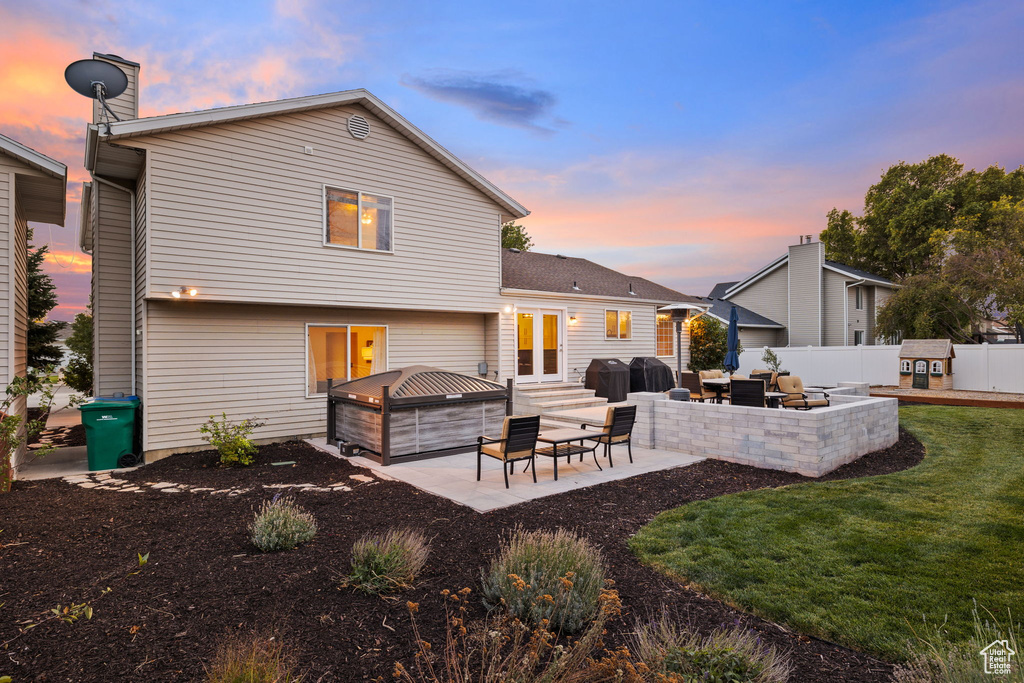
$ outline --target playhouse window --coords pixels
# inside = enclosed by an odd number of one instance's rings
[[[943,375],[943,362],[940,360],[932,360],[931,363],[931,375]]]
[[[901,374],[912,374],[911,360],[901,360],[900,370]]]

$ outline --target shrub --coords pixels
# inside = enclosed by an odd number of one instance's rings
[[[257,447],[248,437],[258,428],[266,424],[255,418],[249,418],[237,423],[230,422],[226,417],[226,413],[222,413],[221,421],[217,420],[216,416],[210,416],[209,420],[199,429],[203,439],[212,445],[219,452],[221,464],[229,466],[238,465],[247,466],[253,464],[253,456],[257,451]]]
[[[550,629],[567,633],[577,633],[596,613],[600,594],[605,585],[606,568],[600,552],[586,540],[567,530],[527,532],[517,527],[482,578],[484,602],[489,609],[504,607],[511,614],[532,625],[546,624]]]
[[[410,587],[425,564],[429,553],[429,543],[421,533],[413,530],[390,530],[384,534],[374,533],[366,534],[353,544],[351,560],[351,573],[345,580],[345,584],[371,594],[383,594]]]
[[[296,504],[291,497],[276,497],[272,500],[264,502],[249,527],[251,541],[259,549],[264,552],[293,549],[298,545],[312,539],[317,534],[317,527],[314,517]]]
[[[791,667],[787,659],[773,647],[762,644],[754,632],[749,630],[720,628],[707,636],[699,636],[680,627],[667,617],[653,623],[638,624],[630,649],[636,659],[654,674],[673,680],[679,677],[684,681],[697,680],[709,683],[782,683],[788,679]]]
[[[765,346],[763,349],[763,353],[761,357],[762,362],[764,362],[769,370],[777,373],[782,372],[781,367],[781,360],[771,348]]]
[[[728,329],[717,320],[707,315],[703,315],[692,320],[689,326],[690,344],[690,360],[687,367],[692,371],[716,369],[724,369],[724,362],[728,349]]]
[[[206,671],[206,682],[211,683],[295,683],[300,679],[293,672],[289,657],[285,654],[283,645],[275,636],[254,635],[228,637],[220,646]]]

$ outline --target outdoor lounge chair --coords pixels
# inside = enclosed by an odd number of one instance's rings
[[[509,489],[508,472],[514,462],[520,460],[529,460],[533,475],[533,480],[536,484],[535,453],[537,440],[540,429],[540,416],[505,417],[501,439],[482,436],[477,438],[477,481],[481,480],[481,456],[486,455],[502,461],[505,487]]]
[[[615,444],[623,444],[627,445],[630,463],[634,462],[631,451],[631,432],[635,423],[636,413],[636,406],[619,406],[608,408],[604,425],[595,425],[581,424],[581,430],[589,427],[598,427],[604,431],[604,435],[587,439],[605,445],[604,453],[608,458],[610,467],[613,467],[611,451],[611,446]]]
[[[766,399],[765,395],[766,387],[764,380],[758,379],[732,379],[730,389],[730,404],[734,406],[759,407],[766,407]]]
[[[716,395],[712,392],[707,392],[702,384],[700,376],[695,372],[682,372],[680,375],[680,387],[690,390],[690,400],[702,402],[707,399],[714,399]]]
[[[822,399],[810,399],[804,391],[804,386],[799,376],[780,376],[778,378],[779,390],[788,396],[781,402],[785,408],[792,408],[796,409],[809,410],[813,407],[828,407],[830,404],[827,392]]]

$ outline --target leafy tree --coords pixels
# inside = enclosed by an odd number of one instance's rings
[[[71,356],[67,366],[64,371],[64,380],[67,385],[76,391],[91,394],[93,389],[93,327],[92,306],[91,301],[86,312],[77,314],[71,325],[71,334],[65,342],[71,352]]]
[[[904,279],[903,284],[878,312],[876,334],[881,337],[920,339],[948,338],[957,343],[972,343],[971,330],[980,319],[975,303],[963,300],[958,294],[954,285],[940,274],[926,273]]]
[[[825,246],[826,257],[896,280],[932,271],[941,244],[932,239],[937,233],[949,232],[963,219],[975,219],[975,229],[984,232],[992,216],[992,204],[1005,196],[1017,200],[1024,199],[1024,166],[1008,173],[1001,167],[991,166],[983,171],[963,171],[963,165],[955,158],[942,154],[916,164],[902,162],[890,167],[866,193],[863,216],[857,217],[847,211],[832,210],[828,215],[828,223],[820,238]]]
[[[529,251],[533,244],[532,239],[528,234],[523,226],[516,224],[513,220],[502,225],[501,238],[502,248],[513,248],[522,251]]]
[[[689,327],[690,341],[690,360],[687,367],[692,371],[715,369],[724,369],[724,362],[728,349],[728,333],[727,328],[714,318],[708,315],[702,315],[692,320]]]
[[[67,325],[63,322],[45,320],[58,303],[55,285],[49,275],[42,270],[42,265],[48,252],[48,246],[33,248],[31,243],[33,236],[31,228],[28,234],[27,276],[28,296],[27,365],[33,369],[40,369],[46,366],[58,364],[62,358],[62,353],[55,343],[59,332]]]

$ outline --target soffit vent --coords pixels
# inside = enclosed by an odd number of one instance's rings
[[[359,139],[364,139],[369,135],[370,129],[368,121],[364,117],[357,115],[353,115],[348,118],[348,130],[353,137]]]

